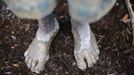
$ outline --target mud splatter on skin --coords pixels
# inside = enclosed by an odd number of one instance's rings
[[[70,19],[67,13],[67,5],[66,3],[61,5],[61,3],[58,4],[60,4],[56,10],[55,12],[59,22],[60,22],[60,26],[61,28],[57,36],[55,37],[51,46],[50,55],[50,59],[47,63],[46,66],[46,70],[41,74],[39,75],[45,75],[43,74],[50,75],[105,75],[110,74],[121,75],[133,75],[134,73],[134,52],[130,49],[134,49],[130,46],[132,39],[132,35],[127,32],[127,30],[131,31],[131,27],[130,23],[127,24],[120,21],[125,14],[128,14],[126,6],[124,1],[122,0],[117,0],[117,3],[111,11],[103,18],[99,21],[91,25],[96,37],[101,51],[100,58],[97,64],[92,68],[87,69],[86,71],[81,71],[81,70],[77,68],[73,54],[73,48],[74,44],[71,29]],[[10,75],[35,75],[28,70],[24,62],[24,57],[23,55],[25,51],[28,47],[34,36],[37,29],[37,21],[30,20],[24,19],[20,19],[13,15],[11,11],[10,10],[6,8],[5,4],[1,1],[0,2],[0,53],[0,74],[3,75],[7,74]],[[30,27],[28,31],[25,31],[27,23],[28,24],[30,24]],[[134,4],[134,1],[131,2]],[[18,66],[14,66],[14,64],[16,65]]]

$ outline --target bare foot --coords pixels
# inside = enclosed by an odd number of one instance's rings
[[[93,34],[91,34],[91,41],[90,39],[91,43],[92,44],[87,44],[91,46],[87,46],[87,48],[82,49],[79,47],[81,44],[84,44],[84,42],[82,43],[82,41],[79,45],[77,44],[76,43],[77,47],[76,45],[77,48],[75,48],[74,55],[77,62],[77,66],[81,69],[84,70],[88,67],[86,66],[90,67],[94,66],[92,65],[96,63],[99,58],[99,54],[100,52],[97,46],[97,44],[95,38]]]
[[[90,28],[89,23],[83,22],[79,22],[72,19],[71,21],[72,23],[72,32],[74,37],[75,45],[74,54],[77,64],[78,67],[83,70],[87,68],[87,66],[90,67],[92,67],[96,62],[99,58],[99,54],[100,52],[97,46],[97,44],[94,36]]]
[[[49,53],[48,52],[50,44],[49,42],[46,42],[38,40],[35,38],[30,45],[28,49],[25,53],[24,55],[25,57],[25,63],[27,64],[28,68],[30,68],[32,72],[40,73],[40,72],[44,70],[44,66],[47,61],[48,61],[49,57]]]
[[[39,22],[41,21],[39,28],[36,35],[36,38],[33,40],[28,49],[25,53],[24,55],[25,57],[25,62],[27,65],[29,69],[31,69],[32,72],[39,73],[44,70],[45,64],[48,60],[49,58],[49,50],[51,42],[58,31],[59,30],[59,26],[56,20],[57,19],[52,18],[54,17],[49,16],[49,17],[42,20],[39,20]]]

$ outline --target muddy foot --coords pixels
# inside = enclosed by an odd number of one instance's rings
[[[79,22],[72,19],[71,21],[72,23],[72,31],[74,38],[75,45],[74,50],[74,54],[77,64],[78,67],[83,70],[87,68],[87,66],[90,67],[92,67],[94,63],[95,64],[99,58],[99,54],[100,52],[97,46],[97,44],[94,36],[91,30],[90,26],[88,22]]]
[[[55,18],[53,18],[55,17],[51,15],[49,16],[38,20],[39,22],[39,27],[37,31],[35,39],[33,40],[28,49],[25,53],[24,55],[25,57],[25,62],[27,65],[29,69],[31,69],[32,72],[39,73],[44,70],[45,64],[48,60],[49,58],[49,50],[51,42],[52,41],[54,37],[57,33],[59,30],[59,25]]]
[[[82,69],[83,70],[84,70],[88,67],[86,66],[91,67],[93,67],[93,64],[95,64],[99,58],[99,54],[100,52],[97,46],[97,44],[93,34],[91,32],[91,41],[90,39],[91,43],[89,45],[88,43],[85,44],[85,42],[78,42],[75,47],[76,47],[74,53],[75,58],[77,63],[78,68]],[[87,46],[87,48],[85,48],[81,48],[81,45],[84,44],[85,46],[86,47],[86,45],[86,44],[90,46]],[[78,41],[77,39],[76,41]]]
[[[32,72],[40,73],[40,72],[44,70],[44,66],[47,61],[48,61],[49,57],[48,49],[49,49],[50,44],[47,42],[42,41],[38,40],[35,38],[30,45],[28,49],[25,53],[24,55],[25,57],[25,63],[27,64],[28,68],[30,68]]]

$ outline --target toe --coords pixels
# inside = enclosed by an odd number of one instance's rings
[[[99,55],[100,54],[100,50],[98,49],[99,48],[95,49],[95,52]]]
[[[43,62],[39,62],[35,68],[35,72],[38,73],[39,73],[44,70],[44,63]]]
[[[30,58],[31,57],[26,56],[28,57],[25,57],[25,63],[28,64],[28,62]]]
[[[79,56],[77,56],[75,55],[76,60],[78,68],[83,70],[87,69],[85,68],[87,67],[83,57]]]
[[[30,67],[31,69],[32,61],[34,60],[30,59],[29,60],[27,65],[29,69]]]
[[[99,59],[99,55],[95,52],[92,52],[92,56],[93,55],[95,60],[98,60]]]
[[[92,54],[88,55],[92,58],[91,59],[92,64],[95,64],[96,62],[95,56]]]
[[[28,55],[28,51],[29,50],[25,51],[24,56],[26,57]]]
[[[92,67],[93,63],[92,64],[91,56],[87,54],[85,54],[85,58],[88,65],[88,67]]]
[[[31,71],[34,72],[35,72],[35,68],[38,62],[38,61],[33,60],[32,64],[31,65]]]
[[[77,64],[78,68],[83,69],[81,70],[85,70],[87,68],[86,64],[84,60],[83,61],[77,60]]]

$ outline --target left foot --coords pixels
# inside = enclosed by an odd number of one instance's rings
[[[76,47],[74,51],[74,55],[77,62],[77,66],[81,69],[84,70],[88,67],[86,66],[91,67],[93,67],[93,64],[95,64],[99,58],[99,53],[100,53],[96,43],[96,41],[93,34],[91,36],[91,40],[89,42],[91,41],[91,44],[87,44],[90,45],[86,48],[82,49],[81,46],[83,43],[84,45],[84,41],[82,44],[82,42],[78,42],[81,44],[76,44]]]
[[[100,52],[97,46],[97,44],[94,36],[91,30],[90,29],[89,25],[88,24],[86,25],[87,24],[82,24],[78,22],[73,22],[72,20],[72,26],[73,24],[72,28],[72,32],[74,36],[75,45],[74,54],[77,64],[77,65],[80,69],[84,70],[88,67],[86,66],[90,67],[94,66],[92,65],[96,63],[99,58],[99,54]]]

